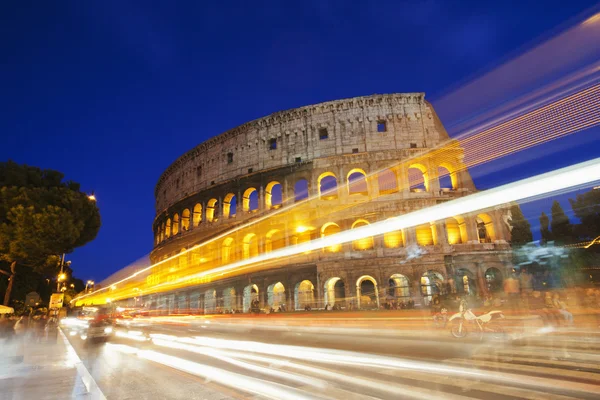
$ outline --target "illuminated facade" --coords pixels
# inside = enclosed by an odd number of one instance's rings
[[[505,208],[483,211],[476,215],[459,215],[446,220],[357,240],[274,260],[246,265],[233,271],[185,280],[185,276],[191,276],[319,238],[326,237],[473,193],[476,189],[462,161],[462,149],[450,140],[435,112],[422,93],[378,95],[328,102],[281,112],[247,123],[204,142],[175,161],[161,176],[155,190],[157,214],[153,225],[154,243],[151,260],[160,264],[146,276],[142,296],[146,306],[168,312],[187,310],[210,313],[219,310],[247,310],[254,299],[264,308],[285,305],[288,311],[331,306],[375,308],[387,301],[407,301],[410,297],[418,304],[426,304],[435,291],[471,292],[497,286],[510,267],[509,227]]]

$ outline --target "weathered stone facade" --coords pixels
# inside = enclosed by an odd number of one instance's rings
[[[156,187],[155,246],[150,258],[156,262],[214,238],[206,253],[211,254],[213,265],[223,265],[277,249],[428,207],[476,191],[472,181],[462,162],[462,151],[453,143],[449,151],[431,151],[452,143],[430,104],[425,101],[422,93],[378,95],[328,102],[281,112],[250,122],[211,139],[182,156],[163,173]],[[400,231],[286,259],[259,270],[189,287],[167,295],[154,295],[148,299],[155,307],[201,309],[212,313],[217,307],[248,310],[249,298],[257,296],[263,306],[286,304],[288,309],[331,306],[343,299],[342,305],[368,306],[374,307],[389,298],[414,299],[416,303],[427,303],[430,294],[440,289],[440,279],[446,282],[441,290],[485,290],[492,275],[502,276],[510,265],[509,228],[504,221],[505,209],[500,208],[475,215],[462,216]],[[188,255],[185,262],[192,266],[206,255]],[[445,184],[439,177],[448,174]]]

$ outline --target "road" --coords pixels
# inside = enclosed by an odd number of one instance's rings
[[[476,335],[456,340],[445,329],[434,329],[419,322],[392,318],[360,321],[354,318],[350,327],[344,318],[319,319],[318,325],[305,318],[233,318],[222,320],[215,318],[198,318],[188,319],[167,318],[121,328],[109,343],[92,344],[71,336],[70,341],[107,399],[245,399],[249,398],[300,399],[391,399],[406,398],[425,399],[452,398],[506,399],[525,398],[535,399],[596,398],[600,388],[600,337],[596,331],[576,330],[508,336],[503,340],[481,339]]]

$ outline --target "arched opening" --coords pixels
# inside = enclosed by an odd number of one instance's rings
[[[285,290],[284,286],[281,282],[277,282],[277,283],[269,285],[267,290],[268,302],[269,306],[275,309],[282,305],[285,305],[286,301],[285,296]]]
[[[347,176],[348,188],[348,195],[368,195],[368,187],[366,178],[366,174],[363,170],[359,169],[354,169],[349,172]]]
[[[182,232],[185,232],[189,230],[190,226],[190,210],[186,208],[187,209],[184,209],[182,213],[181,226]]]
[[[169,217],[166,222],[165,235],[166,238],[169,238],[171,235],[171,220]]]
[[[325,304],[330,310],[333,306],[337,305],[341,307],[345,307],[345,285],[342,279],[338,277],[334,277],[327,280],[324,285],[325,299]]]
[[[324,172],[319,176],[318,181],[319,194],[319,198],[325,200],[330,200],[337,199],[337,179],[335,175],[331,172]]]
[[[356,284],[357,294],[357,303],[359,309],[379,309],[380,304],[378,291],[377,284],[376,280],[372,277],[367,275],[363,275],[358,279]]]
[[[450,217],[445,220],[445,223],[448,240],[448,243],[452,245],[459,244],[467,242],[466,233],[466,227],[464,221],[461,217]],[[462,220],[462,223],[459,221]]]
[[[279,182],[273,181],[266,185],[265,192],[265,205],[266,209],[276,209],[281,207],[282,201],[282,186]]]
[[[330,236],[336,234],[340,232],[340,228],[337,224],[332,222],[328,222],[322,226],[321,231],[321,237],[325,237]],[[323,249],[322,251],[335,253],[341,251],[341,244],[334,244]]]
[[[160,228],[160,233],[159,231],[160,236],[160,240],[161,242],[165,240],[166,227],[165,223],[163,223]]]
[[[294,198],[295,202],[297,202],[308,198],[308,181],[305,179],[301,179],[297,181],[296,182],[294,186]]]
[[[251,187],[246,190],[243,195],[243,200],[242,204],[244,212],[253,212],[258,210],[258,192],[255,188]]]
[[[503,277],[501,272],[498,268],[491,267],[486,270],[485,274],[485,278],[489,294],[490,293],[499,292],[503,290]]]
[[[374,245],[374,241],[372,237],[368,236],[360,239],[355,240],[352,242],[353,250],[357,251],[368,250],[373,249]],[[353,223],[351,228],[354,229],[362,226],[369,225],[368,221],[361,219]]]
[[[410,296],[410,286],[409,281],[407,277],[401,274],[393,274],[390,278],[388,282],[389,286],[389,296],[397,300],[403,301],[408,299]]]
[[[221,249],[221,263],[223,264],[227,264],[233,261],[234,261],[234,239],[232,238],[227,238],[223,241]]]
[[[179,214],[177,213],[175,213],[173,217],[172,228],[172,235],[177,235],[179,232],[180,221]]]
[[[202,219],[202,206],[199,202],[194,206],[193,211],[193,226],[196,227],[201,223]]]
[[[314,286],[310,280],[304,280],[296,284],[294,296],[294,300],[295,310],[303,310],[307,307],[313,308],[315,306],[314,299]]]
[[[223,214],[224,218],[230,218],[235,217],[236,213],[236,195],[232,193],[229,193],[224,197],[223,202]]]
[[[231,287],[230,287],[223,290],[223,308],[228,311],[235,310],[238,308],[237,304],[237,300],[235,288]]]
[[[439,186],[442,191],[446,191],[455,190],[457,187],[457,176],[452,167],[448,164],[443,164],[438,167]]]
[[[250,285],[249,285],[244,288],[243,301],[243,311],[248,313],[251,307],[253,301],[259,301],[259,290],[257,285],[256,284],[252,284]]]
[[[206,218],[208,222],[216,222],[218,219],[218,200],[213,198],[208,201],[207,204],[206,214]]]
[[[480,243],[492,243],[495,239],[495,232],[493,223],[492,218],[487,214],[484,213],[477,215],[476,220],[477,226],[478,238]]]
[[[243,258],[246,259],[258,256],[259,252],[258,245],[258,238],[255,233],[250,233],[245,236],[243,240]]]
[[[385,233],[383,239],[384,237],[384,246],[387,248],[396,248],[400,247],[404,245],[404,238],[403,231],[401,230],[396,230],[398,231],[393,231]],[[392,219],[396,219],[394,218],[389,218]]]
[[[433,296],[443,294],[444,290],[443,291],[444,278],[439,272],[435,271],[429,270],[422,275],[421,280],[421,292],[425,305],[429,305],[433,298]]]
[[[204,295],[204,310],[205,314],[211,314],[216,312],[216,302],[217,298],[215,289],[207,289]]]
[[[158,245],[160,242],[160,233],[157,232],[155,235],[155,245]]]
[[[456,292],[460,294],[467,295],[472,295],[476,294],[476,282],[474,274],[467,269],[461,268],[456,270],[455,276]]]
[[[266,234],[265,251],[269,252],[285,247],[285,238],[282,232],[278,229],[274,229],[270,231]]]
[[[424,224],[416,227],[416,236],[417,244],[421,246],[429,246],[434,244],[433,235],[431,224]]]
[[[408,174],[410,190],[413,192],[421,192],[429,190],[429,184],[427,170],[422,164],[411,164],[408,169]]]
[[[379,194],[390,194],[398,192],[398,179],[396,173],[391,169],[386,169],[378,173],[378,178]]]

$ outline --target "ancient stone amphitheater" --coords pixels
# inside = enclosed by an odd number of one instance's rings
[[[212,138],[181,156],[160,177],[155,192],[157,213],[153,226],[155,240],[151,258],[153,263],[170,260],[147,277],[148,285],[181,280],[183,276],[220,267],[393,217],[473,193],[476,189],[462,162],[462,150],[448,136],[434,110],[421,93],[367,96],[326,102],[276,113],[247,123]],[[168,312],[183,310],[208,313],[226,310],[248,310],[253,300],[258,300],[262,308],[278,308],[283,305],[287,310],[331,307],[376,308],[390,302],[407,302],[410,298],[418,305],[426,305],[436,292],[479,293],[497,289],[510,267],[509,227],[505,207],[448,219],[299,254],[242,266],[226,273],[192,280],[171,290],[148,297],[150,306]]]

